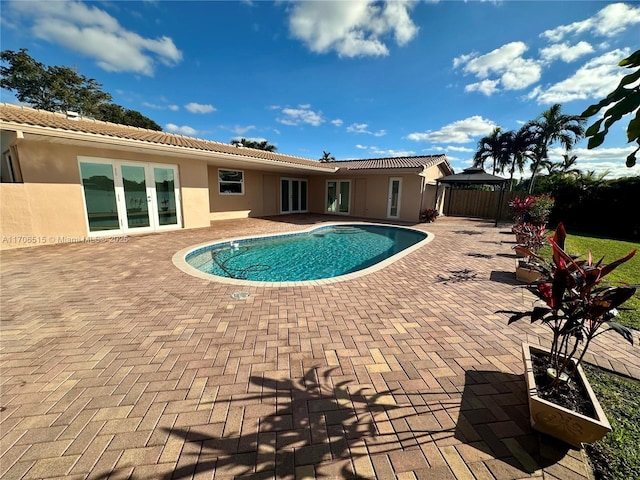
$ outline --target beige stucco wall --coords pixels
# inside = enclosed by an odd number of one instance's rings
[[[399,174],[395,175],[377,174],[364,175],[360,173],[356,175],[319,176],[311,178],[309,187],[310,193],[310,211],[314,213],[326,213],[326,181],[351,180],[350,216],[374,219],[387,219],[388,195],[390,178],[402,178],[402,185],[400,211],[400,216],[397,220],[409,222],[418,222],[421,200],[422,177],[416,174]]]
[[[243,172],[244,194],[219,194],[218,171],[220,167],[213,165],[208,165],[209,191],[209,200],[210,219],[215,220],[254,217],[278,214],[279,184],[280,176],[255,170],[239,169]],[[233,170],[225,167],[224,170]]]
[[[18,143],[19,160],[24,184],[1,184],[1,236],[26,236],[51,239],[61,237],[88,237],[78,160],[78,156],[130,161],[173,164],[178,165],[183,223],[184,229],[210,226],[208,194],[207,167],[202,161],[179,157],[165,157],[134,152],[128,152],[84,146],[21,139]]]

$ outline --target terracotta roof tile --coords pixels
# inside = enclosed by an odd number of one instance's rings
[[[331,162],[340,169],[353,170],[390,169],[413,168],[419,168],[424,167],[428,168],[435,165],[444,164],[447,171],[453,174],[453,170],[444,154],[432,155],[405,157],[397,157],[369,159]]]
[[[8,104],[0,104],[0,121],[13,123],[95,135],[99,135],[122,139],[133,140],[149,143],[169,145],[181,148],[185,148],[271,160],[279,162],[324,168],[331,172],[335,167],[315,160],[272,152],[243,147],[238,147],[229,144],[140,128],[121,125],[80,117],[76,120],[71,120],[63,113],[56,113]]]

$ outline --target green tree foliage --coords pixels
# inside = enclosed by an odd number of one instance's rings
[[[79,74],[69,67],[61,66],[46,66],[32,58],[26,49],[21,49],[17,52],[9,50],[0,52],[0,58],[6,65],[0,66],[0,87],[15,92],[18,100],[39,109],[56,112],[74,111],[86,116],[106,121],[156,130],[162,130],[158,124],[136,111],[126,109],[111,102],[112,96],[101,89],[102,85],[95,80]]]
[[[623,77],[615,90],[598,103],[589,107],[582,113],[582,117],[589,117],[594,115],[602,109],[606,107],[603,118],[597,121],[588,128],[585,134],[588,139],[588,149],[593,149],[602,144],[611,126],[625,115],[636,113],[629,123],[626,132],[628,142],[635,142],[639,145],[626,159],[626,167],[633,167],[636,163],[636,155],[640,148],[640,68],[636,68],[635,71]],[[618,65],[622,67],[631,68],[640,67],[640,50],[637,50],[628,57],[620,61]]]
[[[529,194],[533,191],[536,176],[543,161],[548,158],[548,151],[551,146],[558,143],[568,151],[582,138],[585,132],[584,125],[586,121],[582,116],[563,114],[561,104],[555,104],[546,110],[537,118],[527,123],[523,128],[527,130],[534,140],[532,174],[531,181],[529,185]]]
[[[474,167],[484,167],[485,162],[490,159],[492,160],[492,171],[494,175],[498,172],[502,171],[509,161],[509,154],[506,143],[507,137],[500,127],[495,127],[491,134],[480,139],[477,146],[477,150],[474,156]]]
[[[330,152],[324,151],[323,149],[323,155],[319,160],[319,161],[324,163],[328,162],[332,162],[335,161],[335,157],[331,156]]]
[[[231,143],[234,145],[240,145],[244,147],[249,148],[257,149],[271,152],[275,152],[277,149],[277,147],[271,144],[266,140],[259,141],[257,140],[251,140],[244,138],[238,139],[232,139]]]
[[[504,132],[503,140],[505,145],[507,157],[507,162],[511,161],[509,170],[510,176],[510,191],[513,187],[513,178],[516,168],[522,175],[526,163],[531,160],[533,147],[535,138],[526,128],[522,128],[516,132],[512,131]]]

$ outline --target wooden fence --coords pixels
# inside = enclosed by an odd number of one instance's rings
[[[447,190],[444,205],[444,214],[448,216],[461,216],[482,218],[495,219],[496,215],[496,211],[500,195],[500,191],[465,190],[452,188]],[[506,191],[504,193],[500,218],[501,221],[507,221],[511,220],[508,204],[518,193]]]

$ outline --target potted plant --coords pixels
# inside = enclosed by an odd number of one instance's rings
[[[498,311],[511,314],[509,324],[528,317],[532,323],[539,321],[550,328],[553,335],[549,350],[523,343],[523,357],[525,365],[525,376],[529,393],[530,420],[534,429],[558,438],[576,447],[599,440],[611,429],[609,423],[592,391],[580,365],[592,341],[598,336],[608,331],[614,331],[633,344],[632,330],[612,321],[617,314],[617,309],[633,295],[640,285],[600,286],[601,279],[635,255],[635,249],[624,257],[605,265],[602,260],[594,262],[590,253],[585,260],[575,259],[564,251],[566,232],[563,225],[559,224],[554,237],[549,239],[553,252],[552,262],[545,264],[545,260],[530,252],[541,262],[543,279],[526,286],[542,303],[525,312]]]
[[[546,240],[544,235],[546,230],[544,225],[538,225],[526,222],[517,224],[512,228],[515,234],[518,242],[513,248],[518,258],[516,261],[516,278],[520,281],[531,283],[539,279],[542,273],[540,265],[534,260],[539,250],[543,247]]]

